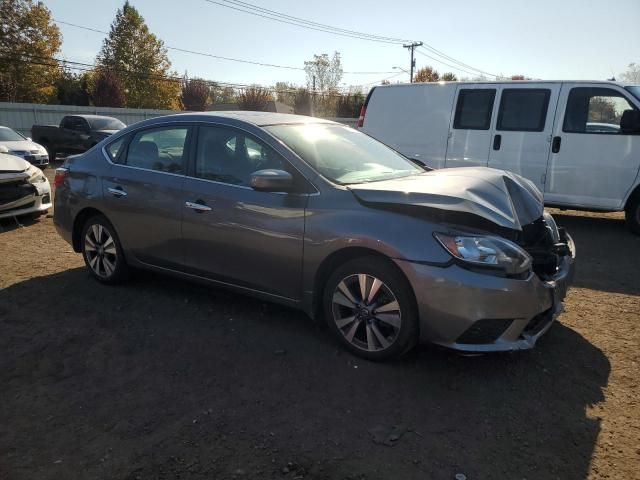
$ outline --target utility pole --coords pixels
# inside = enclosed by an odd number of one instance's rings
[[[407,44],[403,45],[403,49],[404,48],[410,49],[411,54],[410,71],[410,83],[413,83],[413,74],[415,66],[414,51],[415,47],[418,47],[423,45],[422,41],[418,42],[414,42],[410,44]]]

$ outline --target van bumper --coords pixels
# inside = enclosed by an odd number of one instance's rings
[[[421,343],[434,343],[456,350],[470,352],[483,352],[521,350],[533,348],[537,341],[550,327],[562,309],[562,302],[573,279],[575,258],[575,248],[572,243],[571,254],[563,257],[559,270],[552,279],[544,281],[532,272],[526,279],[510,279],[470,271],[454,264],[446,268],[396,260],[397,265],[403,270],[413,288],[418,306]]]

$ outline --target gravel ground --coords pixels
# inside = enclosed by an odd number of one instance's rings
[[[532,352],[468,357],[424,346],[400,361],[387,364],[368,363],[340,350],[325,329],[296,312],[222,291],[140,272],[125,286],[107,287],[92,281],[82,267],[81,257],[57,236],[50,217],[25,223],[22,229],[4,220],[0,245],[0,479],[398,479],[452,479],[461,473],[468,479],[640,479],[639,327],[640,319],[640,241],[626,230],[621,216],[556,212],[559,223],[567,227],[576,240],[579,260],[574,289],[568,295],[565,313]]]

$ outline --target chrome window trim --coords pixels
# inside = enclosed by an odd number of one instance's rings
[[[206,179],[195,177],[185,174],[178,174],[128,165],[113,162],[106,149],[110,145],[128,134],[135,134],[142,130],[158,128],[162,128],[163,124],[145,126],[138,130],[132,130],[119,135],[115,138],[109,138],[110,141],[104,144],[101,148],[102,154],[110,165],[139,170],[203,181],[238,188],[255,191],[252,187],[237,185]],[[255,134],[244,128],[223,123],[217,122],[210,122],[202,120],[183,120],[166,124],[167,126],[183,124],[198,126],[202,124],[206,126],[215,126],[239,130],[257,138]],[[305,193],[269,192],[262,192],[283,195],[298,195],[315,196],[320,195],[320,191],[314,183],[310,180],[294,165],[285,158],[283,159],[302,176],[315,190],[315,192]],[[285,144],[260,126],[255,125],[266,133],[277,143],[284,147],[298,159],[306,164],[302,159]],[[308,167],[315,172],[315,169]],[[275,148],[268,145],[271,148]]]

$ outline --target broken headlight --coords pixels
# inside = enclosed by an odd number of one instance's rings
[[[501,237],[477,235],[472,236],[464,235],[454,235],[435,233],[434,235],[441,245],[456,259],[474,266],[497,269],[509,275],[521,274],[531,269],[532,258],[524,249],[512,242]]]

